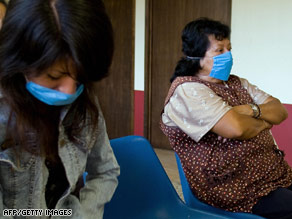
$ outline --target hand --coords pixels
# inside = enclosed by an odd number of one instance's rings
[[[264,120],[261,120],[264,122],[265,128],[266,129],[271,129],[273,125],[270,123]]]

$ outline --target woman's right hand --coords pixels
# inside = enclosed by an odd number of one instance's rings
[[[264,120],[261,121],[263,121],[266,128],[264,129],[270,129],[274,126],[272,124]]]

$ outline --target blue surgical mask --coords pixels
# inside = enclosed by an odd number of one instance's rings
[[[231,69],[233,64],[233,60],[231,52],[227,52],[213,57],[213,66],[211,71],[209,75],[211,77],[225,81],[227,81],[230,75]]]
[[[58,106],[67,105],[73,103],[79,96],[83,91],[84,90],[84,86],[83,84],[79,85],[75,93],[73,94],[68,94],[52,89],[45,87],[44,87],[33,82],[30,81],[26,83],[26,87],[29,92],[36,98],[41,101],[49,105],[53,105]]]

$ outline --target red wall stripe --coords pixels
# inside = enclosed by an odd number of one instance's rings
[[[292,105],[290,104],[284,104],[289,114],[288,118],[283,122],[279,125],[277,125],[273,126],[272,131],[274,137],[278,145],[281,150],[284,150],[285,154],[286,154],[285,159],[289,164],[291,167],[292,165]]]
[[[136,91],[138,90],[134,91],[134,135],[143,136],[144,136],[144,91]]]

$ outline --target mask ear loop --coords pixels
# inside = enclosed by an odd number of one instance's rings
[[[199,60],[204,57],[196,57],[186,56],[187,59],[194,60]]]

